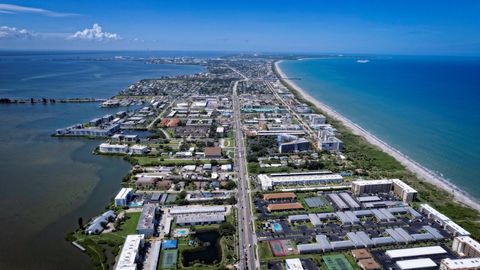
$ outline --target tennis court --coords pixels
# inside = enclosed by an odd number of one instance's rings
[[[326,203],[325,199],[322,197],[310,197],[308,198],[304,198],[305,202],[309,208],[323,207]]]
[[[273,240],[269,242],[272,252],[275,257],[284,256],[286,256],[286,252],[283,246],[282,241],[278,240]]]
[[[163,255],[162,260],[162,269],[171,269],[176,268],[177,260],[177,250],[175,249],[171,249],[169,250],[164,250],[162,251]]]
[[[323,256],[322,258],[326,265],[328,270],[353,270],[353,268],[346,258],[343,254],[338,254],[336,255]]]

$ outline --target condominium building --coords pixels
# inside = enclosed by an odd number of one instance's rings
[[[363,194],[388,193],[392,191],[396,195],[401,198],[403,202],[409,203],[416,199],[417,191],[402,181],[398,179],[387,179],[385,180],[361,180],[352,182],[352,193],[357,196],[361,196]]]
[[[323,151],[338,152],[342,150],[343,146],[343,142],[339,139],[336,136],[336,129],[331,126],[332,125],[326,124],[324,125],[319,125],[320,131],[319,129],[318,136],[318,148]]]
[[[258,178],[261,184],[263,190],[269,190],[276,186],[307,185],[323,185],[331,183],[339,183],[343,181],[343,177],[338,174],[333,174],[329,172],[323,171],[318,171],[316,172],[287,173],[268,174],[270,175],[262,174],[258,175]]]
[[[452,250],[454,251],[462,257],[480,257],[480,244],[469,236],[459,236],[454,238],[452,246]]]
[[[146,237],[150,237],[154,235],[155,229],[157,206],[154,204],[145,204],[144,206],[137,225],[136,229],[136,233],[145,235]]]
[[[442,260],[440,266],[440,270],[476,270],[480,269],[480,259],[478,256],[477,258],[473,258],[453,259],[447,258]]]
[[[136,234],[134,235],[129,235],[127,236],[123,246],[116,265],[114,270],[131,270],[138,269],[137,264],[140,259],[141,252],[140,252],[144,245],[144,234]]]
[[[103,143],[99,145],[99,150],[101,153],[120,154],[125,154],[128,152],[129,148],[129,146],[125,144],[115,144]]]
[[[291,141],[279,143],[279,148],[278,146],[279,153],[289,153],[296,152],[307,151],[311,149],[311,142],[303,138],[302,138]]]
[[[131,188],[122,188],[118,193],[115,198],[114,200],[115,202],[115,206],[118,207],[122,207],[127,205],[129,200],[131,199],[133,193],[133,189]]]
[[[446,216],[427,204],[421,204],[419,209],[421,213],[425,214],[436,222],[443,227],[443,228],[454,236],[469,236],[470,234],[468,231],[463,228]]]

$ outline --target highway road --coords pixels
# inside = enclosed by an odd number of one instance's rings
[[[256,269],[257,263],[255,260],[255,255],[254,246],[255,248],[252,215],[250,200],[248,176],[246,165],[245,149],[240,114],[240,106],[237,93],[237,89],[239,81],[235,81],[233,88],[233,96],[234,118],[235,131],[236,151],[236,166],[238,174],[238,201],[237,205],[238,211],[239,248],[239,269],[246,269],[251,270]]]
[[[290,114],[294,116],[303,128],[305,130],[312,141],[315,142],[317,141],[316,132],[312,130],[312,129],[309,124],[306,123],[297,113],[294,108],[283,99],[278,93],[273,86],[271,82],[265,81],[265,83],[267,86],[278,100],[286,107]],[[318,147],[316,143],[314,143],[314,147],[316,148]]]

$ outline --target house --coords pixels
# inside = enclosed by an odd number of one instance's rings
[[[222,158],[222,149],[219,147],[205,147],[204,151],[205,155],[205,158]]]

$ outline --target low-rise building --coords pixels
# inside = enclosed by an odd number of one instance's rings
[[[311,125],[315,126],[318,125],[322,125],[326,123],[326,117],[324,115],[318,114],[310,114],[308,117]]]
[[[131,188],[122,188],[118,193],[115,198],[114,201],[116,207],[122,207],[127,205],[129,200],[131,199],[133,193],[133,189]]]
[[[145,237],[152,237],[155,231],[156,220],[157,208],[156,204],[145,204],[144,206],[137,225],[136,229],[136,233],[145,235]]]
[[[447,251],[440,246],[428,246],[426,247],[407,248],[403,249],[387,250],[385,253],[386,256],[391,259],[401,259],[414,257],[425,256],[429,256],[443,254],[447,254]]]
[[[99,152],[103,153],[116,154],[124,154],[128,153],[129,147],[128,145],[124,144],[117,144],[102,143],[99,147]]]
[[[140,262],[141,254],[141,250],[144,245],[144,234],[136,234],[134,235],[129,235],[127,236],[115,267],[115,270],[134,270],[138,269],[136,264]]]
[[[143,145],[134,145],[130,147],[130,152],[134,155],[143,155],[148,153],[149,152],[149,148],[147,146]]]
[[[289,153],[296,152],[307,151],[311,149],[311,145],[310,141],[306,140],[305,138],[301,138],[292,141],[284,142],[279,143],[278,149],[280,154],[281,153]]]
[[[291,201],[296,199],[296,197],[295,193],[291,192],[284,192],[280,193],[271,193],[263,194],[263,200],[268,201]]]
[[[480,269],[480,257],[475,257],[477,258],[471,258],[453,259],[447,258],[442,260],[440,266],[440,270],[476,270]]]
[[[222,149],[219,147],[205,147],[204,151],[205,155],[205,158],[222,158]]]
[[[376,261],[372,258],[368,258],[366,259],[357,260],[359,261],[357,263],[360,268],[364,270],[378,270],[382,269],[381,265]]]
[[[111,220],[115,219],[116,217],[115,213],[111,210],[110,210],[95,218],[86,229],[85,232],[88,234],[97,234],[101,233],[104,229],[106,224]]]
[[[301,203],[297,203],[299,202],[295,203],[286,203],[274,204],[270,204],[267,206],[267,210],[270,212],[280,211],[299,210],[303,210],[304,208]]]
[[[202,213],[198,214],[194,214],[178,215],[176,217],[176,221],[177,225],[183,226],[202,225],[210,224],[221,223],[225,221],[225,213]]]
[[[176,206],[172,207],[169,211],[171,215],[179,215],[190,214],[211,213],[227,212],[225,206],[202,206],[196,205],[198,206]]]
[[[304,269],[302,265],[301,260],[298,258],[294,258],[290,259],[286,259],[285,262],[285,266],[286,270],[302,270]]]
[[[401,270],[425,269],[435,269],[439,266],[432,259],[428,258],[419,258],[417,259],[405,260],[401,260],[396,262],[396,266]]]
[[[426,204],[421,204],[420,207],[420,212],[425,214],[436,222],[443,227],[443,228],[454,236],[469,236],[470,234],[469,232],[457,224],[449,218],[432,207],[430,205]]]
[[[331,126],[332,125],[326,124],[324,125],[318,125],[319,129],[320,129],[318,133],[318,148],[323,151],[337,152],[341,152],[343,147],[343,142],[339,139],[336,136],[336,129]]]
[[[383,180],[360,180],[352,182],[352,193],[357,196],[360,196],[365,194],[388,193],[392,191],[396,195],[401,198],[404,202],[409,203],[416,199],[417,191],[402,181],[398,179],[385,179]]]
[[[318,171],[316,172],[287,173],[269,174],[270,175],[262,174],[258,175],[258,178],[261,184],[263,190],[269,190],[276,186],[305,185],[323,185],[331,183],[339,183],[343,181],[343,177],[341,175],[323,171]]]
[[[480,257],[480,244],[475,240],[469,236],[459,236],[454,238],[452,246],[452,250],[462,257]]]

